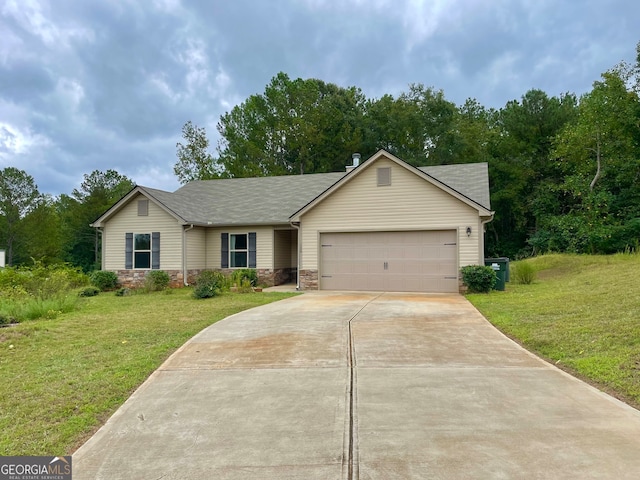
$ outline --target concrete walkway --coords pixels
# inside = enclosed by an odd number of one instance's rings
[[[636,479],[640,474],[640,413],[536,358],[495,330],[463,297],[442,295],[345,293],[311,293],[237,314],[207,328],[176,352],[73,457],[73,480],[94,479],[405,479],[418,478],[441,479],[560,479]]]

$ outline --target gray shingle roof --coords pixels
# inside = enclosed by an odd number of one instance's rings
[[[335,173],[266,177],[211,180],[207,181],[195,181],[185,185],[172,194],[175,201],[166,205],[170,208],[174,208],[179,215],[190,222],[202,224],[236,225],[288,223],[290,215],[305,205],[343,177],[345,172]]]
[[[346,172],[250,178],[223,179],[191,182],[172,193],[160,190],[142,187],[145,191],[186,223],[224,225],[287,224],[291,216],[345,176]],[[467,164],[421,167],[420,170],[489,210],[489,189],[487,163]]]
[[[468,164],[444,165],[439,166],[419,167],[420,170],[450,187],[474,201],[490,211],[490,195],[489,188],[488,163],[470,163]]]

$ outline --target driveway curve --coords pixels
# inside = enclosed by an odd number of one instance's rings
[[[640,412],[540,360],[497,331],[460,295],[313,292],[236,314],[203,330],[172,355],[125,403],[98,432],[73,455],[73,479],[362,479],[561,478],[565,479],[638,478],[640,468]]]

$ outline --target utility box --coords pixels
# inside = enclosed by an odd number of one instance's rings
[[[485,258],[485,266],[488,266],[492,268],[496,274],[497,280],[493,290],[505,291],[505,283],[509,281],[509,258],[505,257],[499,257],[497,258]]]

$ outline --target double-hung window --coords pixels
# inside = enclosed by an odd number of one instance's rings
[[[229,234],[229,264],[230,268],[246,268],[248,265],[248,238],[247,234]]]
[[[140,234],[136,233],[134,236],[134,269],[151,269],[151,234],[149,233]]]
[[[135,233],[131,232],[125,234],[125,269],[160,269],[160,232],[142,233]]]
[[[256,232],[240,233],[233,233],[221,232],[221,268],[256,268],[257,260],[257,236]]]

